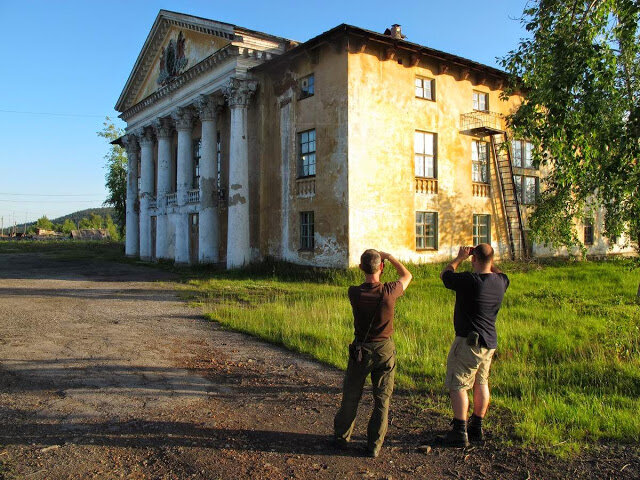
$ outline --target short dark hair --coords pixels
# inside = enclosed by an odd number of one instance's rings
[[[474,247],[473,255],[478,263],[485,265],[489,263],[493,260],[494,254],[494,249],[489,244],[483,243]]]
[[[360,265],[363,271],[368,274],[374,274],[379,270],[381,262],[381,258],[380,254],[377,250],[373,249],[367,249],[361,256],[360,261]]]

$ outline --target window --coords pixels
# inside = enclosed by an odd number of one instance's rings
[[[482,214],[473,214],[473,246],[477,245],[481,243],[490,243],[491,238],[490,225],[490,215]]]
[[[201,139],[193,140],[193,161],[194,167],[192,183],[192,188],[194,189],[199,188],[200,169],[201,147]]]
[[[416,212],[416,249],[420,250],[425,249],[434,250],[438,248],[438,214],[435,212],[420,212]]]
[[[316,134],[315,130],[309,130],[298,134],[299,142],[298,177],[302,177],[315,176],[316,172]]]
[[[300,212],[300,250],[313,251],[314,247],[314,211],[309,211],[305,212]]]
[[[488,142],[472,140],[472,178],[473,182],[484,183],[489,183],[489,153]]]
[[[137,187],[138,195],[142,194],[141,189],[141,162],[140,155],[138,155],[137,168]]]
[[[416,77],[415,82],[415,97],[431,100],[435,100],[435,80],[426,78]]]
[[[300,99],[306,98],[314,95],[315,89],[314,74],[312,74],[307,76],[300,79],[299,81],[300,95]]]
[[[594,237],[593,224],[591,220],[585,220],[584,225],[584,244],[585,246],[589,246],[593,245],[594,241]]]
[[[414,137],[414,149],[415,171],[415,177],[421,177],[436,178],[437,174],[436,165],[436,157],[435,153],[436,149],[436,135],[431,133],[416,131]]]
[[[512,140],[512,163],[514,167],[533,169],[532,148],[532,144],[527,141],[516,140]]]
[[[527,205],[531,205],[536,203],[539,190],[539,177],[522,175],[514,175],[514,179],[518,201],[523,204]]]
[[[481,111],[489,111],[489,105],[488,94],[486,93],[474,91],[473,94],[473,109]]]

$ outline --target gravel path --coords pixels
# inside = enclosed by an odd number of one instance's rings
[[[544,461],[536,452],[485,446],[466,449],[415,451],[423,434],[447,427],[446,418],[418,411],[406,395],[400,394],[393,398],[393,420],[382,456],[374,461],[360,455],[370,400],[363,402],[353,449],[343,452],[334,451],[328,442],[332,418],[339,402],[341,373],[203,320],[198,309],[190,308],[176,296],[175,278],[170,274],[142,266],[86,260],[61,260],[42,254],[0,254],[0,478],[58,479],[75,478],[203,478],[564,478],[567,466],[557,461]],[[609,452],[612,463],[592,462],[585,458],[571,463],[574,478],[589,478],[594,474],[615,478],[635,478],[638,474],[637,449],[631,453],[623,448]]]

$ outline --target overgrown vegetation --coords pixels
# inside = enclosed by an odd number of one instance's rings
[[[534,264],[502,265],[513,280],[498,319],[499,345],[492,372],[494,414],[489,416],[489,424],[495,431],[508,433],[521,441],[563,452],[602,440],[635,442],[640,434],[640,419],[637,410],[640,393],[640,314],[636,299],[640,269],[637,259],[601,262],[555,262],[544,265]],[[346,346],[352,338],[352,320],[345,287],[362,281],[358,271],[312,270],[286,265],[268,263],[243,271],[205,275],[187,283],[198,292],[195,301],[201,304],[209,318],[229,327],[310,355],[328,364],[346,368]],[[395,340],[399,356],[398,386],[418,392],[423,405],[448,414],[449,409],[443,384],[446,356],[453,336],[452,315],[455,295],[443,287],[438,277],[441,265],[412,266],[415,281],[397,305]]]

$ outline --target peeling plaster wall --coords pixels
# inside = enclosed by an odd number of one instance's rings
[[[327,45],[319,50],[316,63],[307,57],[295,59],[288,67],[276,72],[261,73],[260,112],[261,175],[260,194],[260,250],[262,256],[269,256],[301,264],[323,266],[346,267],[348,263],[347,164],[347,57],[345,52],[337,52]],[[316,175],[314,179],[297,180],[298,132],[316,129]],[[314,251],[300,251],[300,213],[304,211],[314,211]],[[315,95],[301,99],[297,90],[297,80],[313,73],[315,81]],[[315,182],[315,194],[298,194],[301,182]]]
[[[440,75],[440,64],[423,60],[414,66],[409,66],[409,58],[401,56],[402,64],[398,64],[398,57],[383,61],[383,51],[368,47],[364,52],[349,54],[349,258],[350,265],[358,265],[361,252],[370,247],[385,250],[406,261],[423,262],[445,260],[455,254],[459,246],[472,244],[473,214],[490,214],[492,241],[498,255],[508,254],[507,240],[501,206],[495,187],[490,197],[473,197],[472,192],[471,142],[475,138],[460,132],[460,114],[472,112],[472,92],[476,90],[489,93],[490,110],[508,114],[515,103],[498,100],[500,91],[484,83],[473,73],[464,79],[462,71],[455,67]],[[414,158],[414,134],[416,130],[437,134],[437,160],[438,194],[417,194],[415,187]],[[439,212],[439,245],[437,250],[417,251],[415,245],[415,211]],[[435,79],[435,101],[416,98],[414,84],[416,75]],[[495,174],[492,163],[489,171]]]

